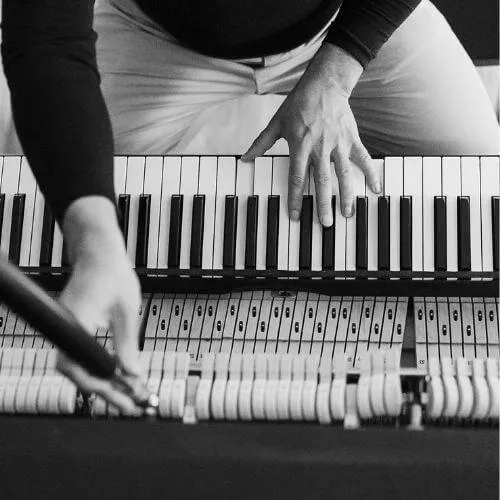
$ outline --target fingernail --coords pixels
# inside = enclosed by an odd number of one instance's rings
[[[330,227],[333,224],[332,217],[328,215],[325,215],[321,216],[321,224],[326,227]]]
[[[351,206],[345,206],[344,209],[344,216],[346,217],[350,217],[352,213],[352,209]]]
[[[294,220],[298,220],[300,217],[300,212],[297,210],[292,210],[291,213],[291,218]]]
[[[378,194],[381,192],[381,186],[379,182],[376,182],[374,186],[374,191],[377,195]]]

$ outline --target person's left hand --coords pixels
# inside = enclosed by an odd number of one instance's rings
[[[346,218],[354,214],[354,202],[356,194],[353,190],[351,170],[353,163],[364,172],[370,188],[376,193],[380,192],[381,183],[370,155],[360,140],[357,126],[348,100],[351,92],[362,71],[361,65],[343,50],[327,43],[319,50],[301,79],[280,107],[267,126],[242,157],[243,160],[250,160],[262,155],[280,138],[284,138],[288,143],[290,155],[290,164],[288,198],[289,217],[295,220],[299,220],[305,181],[309,172],[309,167],[313,169],[319,219],[324,226],[330,226],[334,223],[331,203],[332,191],[332,174],[329,162],[333,161],[339,185],[340,205],[342,213]]]

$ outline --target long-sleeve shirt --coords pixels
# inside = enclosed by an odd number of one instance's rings
[[[37,179],[56,215],[60,220],[71,202],[83,196],[101,195],[115,202],[113,182],[113,141],[110,121],[100,87],[100,78],[96,62],[95,44],[96,36],[92,28],[94,0],[3,0],[2,59],[11,94],[14,121],[22,146]],[[339,13],[329,29],[325,42],[339,46],[365,66],[375,57],[379,49],[415,8],[421,0],[345,0],[341,6],[341,0],[195,0],[135,0],[145,13],[186,45],[202,53],[224,58],[242,58],[268,55],[292,49],[311,38],[322,29],[340,7]]]

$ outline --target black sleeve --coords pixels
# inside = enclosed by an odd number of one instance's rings
[[[338,16],[332,24],[325,41],[338,46],[349,53],[365,67],[376,55],[379,50],[392,34],[412,12],[420,2],[420,0],[344,0]]]
[[[110,121],[100,88],[100,81],[96,63],[95,46],[96,35],[92,29],[94,0],[3,0],[2,53],[4,68],[11,95],[14,122],[25,154],[42,190],[60,221],[69,203],[85,195],[102,195],[115,202],[113,179],[113,142]]]

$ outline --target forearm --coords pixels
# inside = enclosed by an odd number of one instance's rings
[[[125,251],[124,240],[118,223],[115,205],[106,198],[99,196],[85,196],[74,201],[70,204],[65,212],[62,227],[68,247],[69,255],[71,262],[85,262],[90,259],[95,260],[108,259]]]
[[[4,2],[2,55],[11,96],[14,121],[24,151],[43,192],[60,222],[68,205],[82,196],[96,195],[107,198],[114,204],[112,132],[105,104],[99,86],[99,78],[95,62],[94,35],[91,29],[91,2],[82,0],[40,0],[34,3],[21,0]]]
[[[332,44],[343,49],[350,54],[364,67],[374,58],[383,45],[419,4],[421,0],[344,0],[338,16],[334,21],[325,39],[325,44]]]
[[[350,96],[363,71],[362,65],[352,56],[344,50],[331,44],[325,44],[319,50],[309,65],[304,76],[306,80],[316,79],[320,85],[325,86],[329,89],[337,91],[346,97]]]

